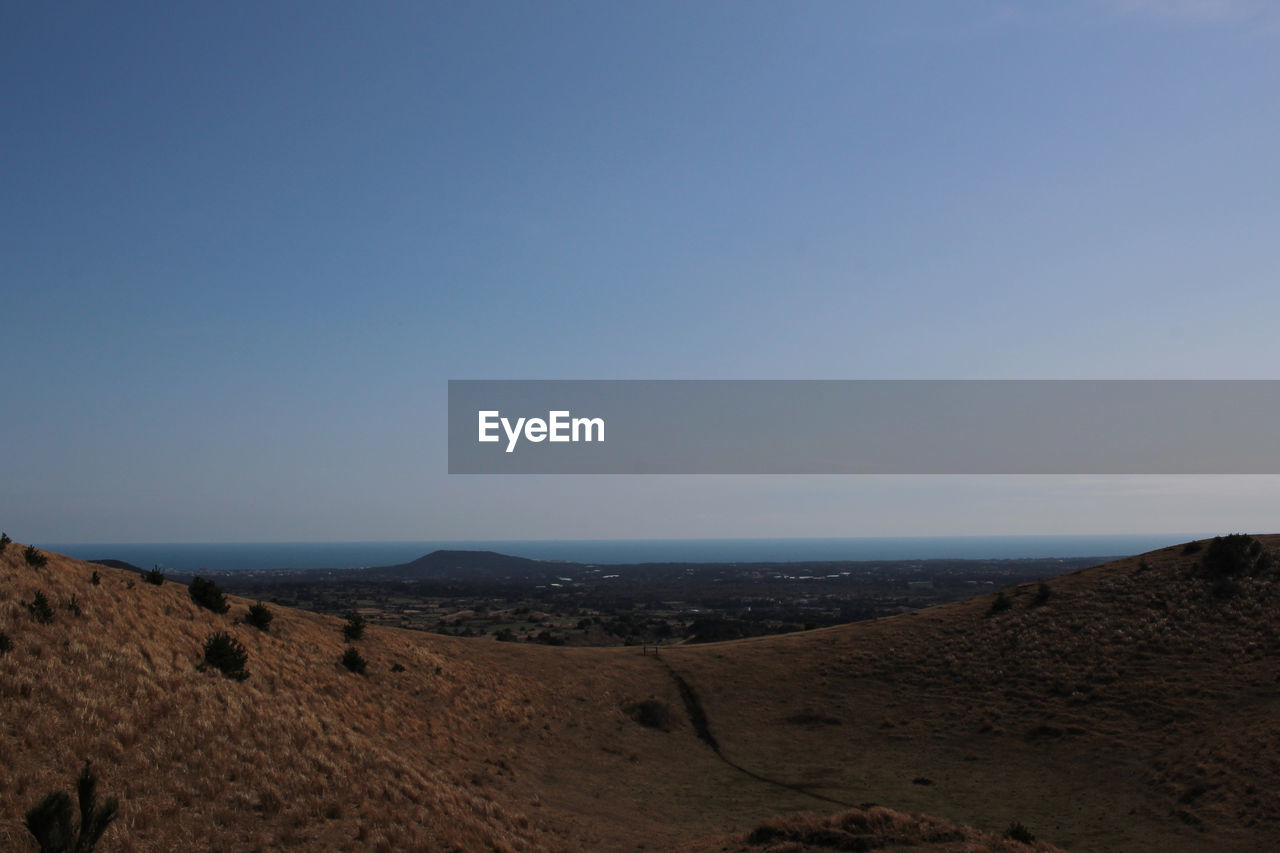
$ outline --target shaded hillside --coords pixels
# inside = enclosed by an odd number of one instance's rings
[[[144,584],[136,574],[50,555],[44,568],[28,566],[15,543],[0,553],[0,628],[12,645],[0,658],[0,849],[31,849],[21,814],[50,790],[67,789],[84,759],[92,759],[103,794],[121,799],[121,818],[108,833],[103,851],[303,849],[366,850],[821,850],[852,844],[922,850],[1018,849],[998,835],[1016,821],[1041,839],[1075,850],[1252,850],[1280,845],[1274,655],[1280,648],[1280,601],[1274,570],[1257,565],[1223,582],[1198,575],[1199,555],[1169,549],[1051,580],[1046,594],[1033,584],[1008,591],[1008,608],[994,609],[995,595],[871,622],[741,642],[664,649],[659,658],[629,649],[569,649],[451,638],[372,626],[354,645],[369,665],[365,677],[342,668],[342,619],[276,607],[267,633],[242,623],[250,601],[232,598],[226,615],[196,607],[181,584]],[[200,669],[202,644],[216,630],[229,632],[248,652],[245,682]],[[52,622],[41,623],[28,607],[40,591],[50,600]],[[905,817],[870,804],[937,817]],[[770,817],[819,810],[832,816]]]
[[[1074,850],[1251,850],[1280,847],[1280,728],[1280,691],[1274,659],[1280,650],[1280,586],[1273,563],[1236,574],[1226,590],[1199,567],[1205,555],[1174,547],[1054,579],[1045,586],[1027,585],[1008,591],[1006,608],[992,595],[875,622],[699,649],[674,649],[663,658],[699,691],[714,734],[729,759],[817,793],[852,802],[872,800],[986,827],[1020,819],[1039,835]],[[1261,538],[1272,549],[1278,537]]]
[[[1011,824],[1004,834],[979,831],[921,814],[906,814],[879,807],[853,809],[831,816],[804,813],[766,820],[749,832],[702,840],[682,849],[683,853],[706,851],[742,853],[826,853],[832,851],[908,850],[917,853],[1016,853],[1032,849],[1049,853],[1061,849],[1032,839],[1023,842],[1009,836],[1016,835],[1028,838],[1028,831],[1019,824]]]

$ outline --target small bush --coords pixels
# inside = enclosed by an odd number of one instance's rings
[[[258,602],[249,608],[244,621],[248,624],[262,631],[267,631],[274,617],[270,611],[262,602]]]
[[[624,711],[636,722],[644,726],[666,732],[672,731],[674,716],[670,707],[667,703],[657,699],[650,698],[639,702],[632,703],[624,707]]]
[[[512,629],[508,627],[504,627],[495,632],[495,637],[498,642],[516,642],[516,637]]]
[[[364,675],[366,671],[367,663],[355,647],[348,647],[344,652],[340,661],[343,666],[350,671],[360,675]]]
[[[1037,589],[1037,593],[1033,601],[1033,606],[1042,606],[1048,602],[1052,594],[1052,589],[1046,582],[1040,582]]]
[[[163,585],[165,581],[165,575],[156,565],[153,569],[143,573],[142,578],[148,583],[159,586]]]
[[[1031,833],[1027,827],[1015,819],[1003,833],[1006,838],[1028,844],[1033,844],[1036,840],[1035,835]]]
[[[91,853],[102,836],[118,815],[118,800],[113,797],[107,799],[100,808],[96,804],[96,779],[87,760],[77,782],[77,797],[80,815],[79,824],[73,829],[73,809],[70,796],[62,791],[50,793],[38,804],[26,812],[25,819],[27,828],[35,838],[41,853]]]
[[[1013,604],[1010,598],[1002,590],[991,604],[988,615],[993,615],[1007,611],[1011,609]]]
[[[343,637],[350,642],[357,641],[362,637],[367,624],[366,621],[359,612],[353,610],[348,613],[347,620],[342,629]]]
[[[404,667],[401,663],[397,662],[391,666],[391,672],[398,673],[406,671],[406,667]]]
[[[12,641],[6,633],[0,631],[0,656],[9,653],[13,647]]]
[[[65,608],[74,616],[78,617],[82,615],[82,612],[76,596],[73,594],[70,599],[65,605]]]
[[[90,579],[92,584],[96,586],[101,584],[101,577],[98,571],[94,570],[92,574]]]
[[[196,576],[189,587],[189,594],[192,601],[198,605],[219,614],[224,614],[229,610],[230,606],[215,582]]]
[[[34,546],[28,545],[23,552],[23,558],[27,565],[33,568],[43,568],[47,563],[47,557],[39,552]]]
[[[216,632],[206,639],[203,652],[204,664],[220,671],[223,675],[238,681],[242,681],[248,678],[248,673],[243,669],[249,654],[238,641],[225,632]]]
[[[1246,573],[1253,569],[1263,555],[1263,546],[1258,540],[1246,534],[1232,534],[1225,537],[1215,537],[1210,543],[1200,563],[1201,567],[1205,574],[1212,578]]]
[[[12,540],[6,533],[0,531],[0,552],[3,552],[6,547],[11,544]]]
[[[1202,543],[1198,541],[1193,541],[1186,543],[1182,550],[1182,555],[1192,555],[1200,552],[1203,547]]]
[[[48,624],[52,623],[54,617],[54,613],[46,596],[41,591],[37,591],[32,601],[26,605],[27,609],[35,620],[42,624]]]

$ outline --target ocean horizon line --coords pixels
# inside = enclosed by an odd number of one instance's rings
[[[306,542],[101,542],[51,543],[39,547],[84,560],[115,559],[143,567],[157,566],[176,571],[312,568],[355,568],[406,563],[435,550],[488,550],[527,558],[585,563],[618,564],[654,562],[768,562],[1050,558],[1091,556],[1108,557],[1128,556],[1212,534],[1173,533],[1169,534],[1039,534],[829,537],[590,539],[389,540]]]

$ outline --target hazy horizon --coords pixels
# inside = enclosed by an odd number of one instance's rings
[[[1088,557],[1113,558],[1154,550],[1202,536],[1197,534],[1177,536],[1129,534],[1108,536],[900,537],[592,540],[435,540],[394,542],[120,543],[39,543],[43,548],[85,560],[117,559],[141,567],[155,566],[176,571],[323,568],[357,568],[403,564],[439,550],[491,551],[531,559],[595,564],[804,562],[809,561],[912,561],[936,559],[1020,559]]]

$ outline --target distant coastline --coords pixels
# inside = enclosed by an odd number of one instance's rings
[[[439,549],[486,550],[536,559],[606,564],[653,562],[733,562],[839,560],[987,559],[1132,555],[1211,534],[1199,533],[1175,534],[817,538],[598,540],[443,540],[407,542],[240,543],[40,543],[39,547],[81,559],[115,559],[141,566],[192,572],[205,568],[230,571],[287,568],[352,568],[403,563]]]

